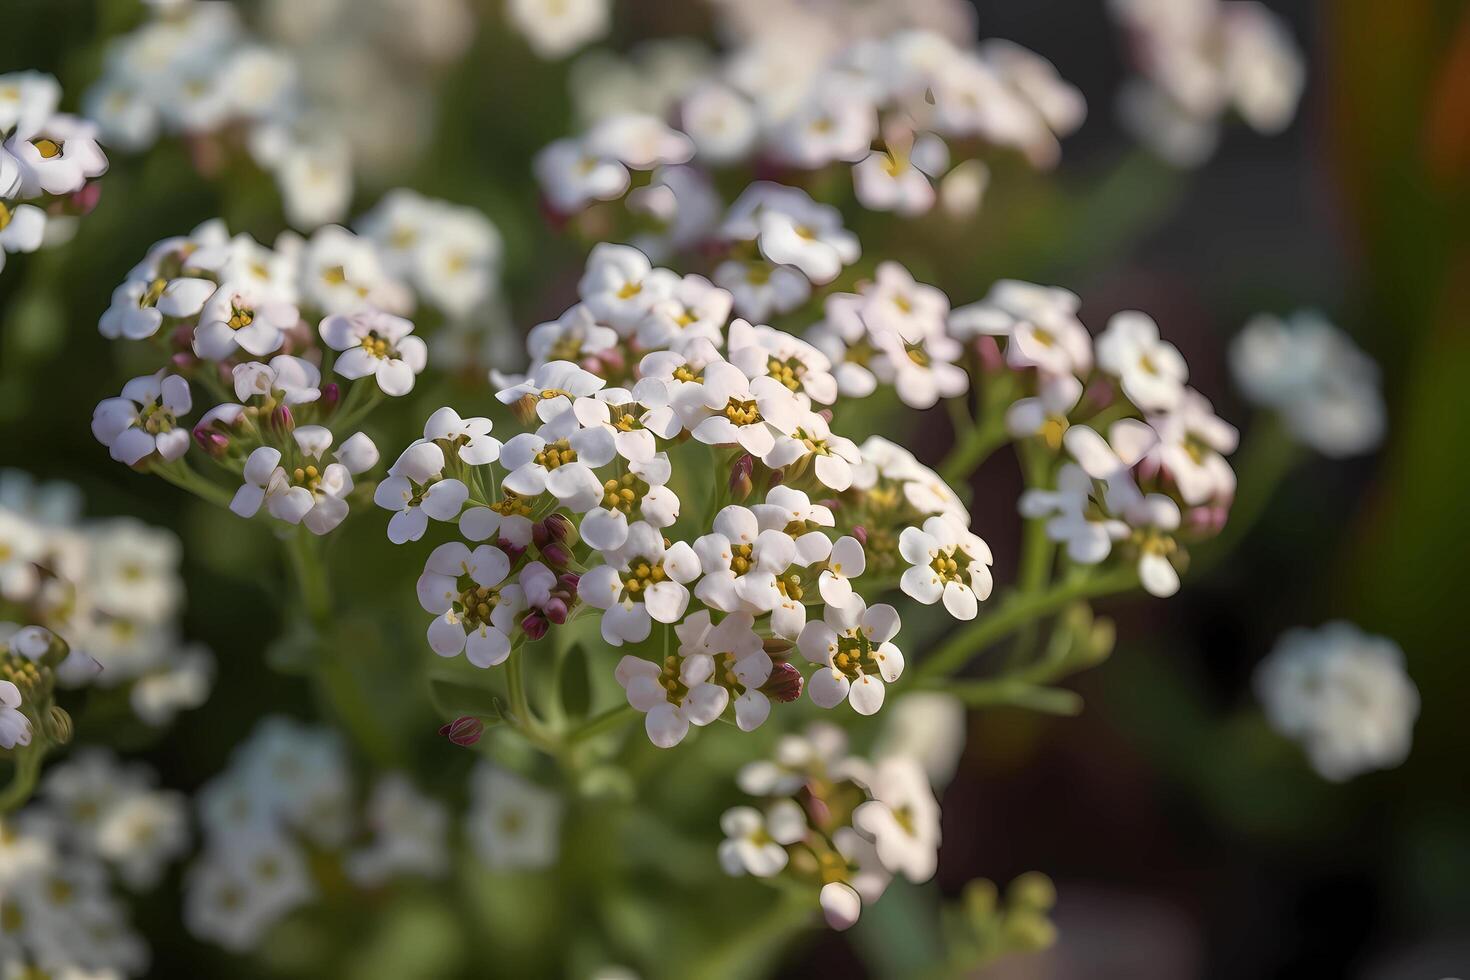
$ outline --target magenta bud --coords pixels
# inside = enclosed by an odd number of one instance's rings
[[[217,458],[221,456],[228,450],[229,444],[228,438],[222,434],[215,431],[207,425],[198,425],[192,431],[192,435],[197,445],[205,452],[211,456]]]
[[[560,598],[552,597],[542,609],[543,614],[552,624],[561,625],[565,623],[569,612],[566,602]]]
[[[283,404],[272,411],[270,418],[270,425],[279,431],[286,433],[292,432],[295,427],[294,417],[287,405]]]
[[[571,552],[565,545],[553,542],[540,548],[541,555],[553,568],[564,568],[571,562],[573,557]]]
[[[522,546],[517,545],[504,538],[498,538],[497,543],[498,547],[502,550],[513,563],[527,550]]]
[[[537,522],[532,525],[532,540],[538,549],[546,547],[552,540],[550,531],[547,527],[545,521]]]
[[[337,383],[333,382],[322,386],[320,390],[320,396],[317,403],[324,410],[329,412],[335,409],[341,399],[340,387]]]
[[[572,523],[565,515],[554,513],[547,516],[542,523],[545,527],[546,532],[553,541],[564,542],[569,539],[574,529]]]
[[[860,544],[866,546],[868,537],[868,533],[864,525],[854,525],[851,532],[852,536],[857,539]]]
[[[768,484],[769,489],[783,484],[785,475],[783,469],[775,469],[771,474]]]
[[[785,703],[793,702],[799,698],[802,692],[804,682],[801,673],[791,663],[782,661],[773,664],[771,673],[765,684],[759,690],[772,700]]]
[[[981,336],[976,339],[974,344],[982,369],[987,373],[995,374],[1005,369],[1005,361],[996,338],[992,336]]]
[[[538,640],[545,636],[550,626],[548,619],[539,612],[533,611],[523,618],[520,625],[530,640]]]
[[[564,572],[558,576],[558,586],[569,595],[576,595],[581,577],[578,574],[570,572]]]
[[[604,375],[620,373],[626,367],[626,361],[621,351],[616,346],[601,352],[597,355],[598,369],[594,372]]]
[[[461,716],[439,728],[439,734],[445,737],[454,744],[463,747],[468,747],[477,743],[484,731],[484,724],[478,719],[471,716]]]
[[[825,800],[811,792],[809,787],[802,792],[800,801],[804,806],[813,824],[818,827],[825,827],[831,820],[831,810]]]
[[[181,351],[170,356],[170,362],[176,370],[183,371],[189,371],[198,364],[198,360],[192,353],[185,351]]]
[[[101,185],[99,181],[91,181],[70,196],[68,204],[73,213],[83,216],[91,213],[95,208],[100,198],[101,192]]]
[[[824,420],[830,424],[834,416],[832,409],[828,408],[822,408],[816,413],[825,419]]]

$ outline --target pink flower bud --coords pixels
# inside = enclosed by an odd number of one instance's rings
[[[270,426],[279,432],[288,433],[294,431],[295,426],[294,417],[288,405],[282,404],[273,410],[270,417]]]
[[[102,184],[98,181],[90,181],[71,195],[68,201],[69,209],[75,214],[83,216],[91,213],[95,208],[100,198]]]
[[[572,523],[565,515],[554,513],[544,519],[542,523],[551,540],[559,542],[565,542],[569,540],[574,530]]]
[[[468,747],[477,743],[484,731],[484,724],[478,719],[471,716],[460,716],[453,721],[442,726],[439,730],[439,734],[445,737],[454,744],[463,747]]]
[[[566,602],[559,598],[553,596],[542,609],[543,614],[552,624],[561,625],[566,622],[569,612]]]
[[[564,568],[571,562],[573,557],[570,551],[565,545],[553,542],[543,546],[540,550],[542,557],[554,568]]]
[[[854,525],[851,532],[852,536],[857,539],[860,544],[866,546],[868,538],[868,533],[864,525]]]
[[[983,371],[990,374],[996,374],[1005,369],[1005,362],[996,338],[992,336],[981,336],[975,339],[974,345]]]
[[[201,449],[212,457],[219,458],[228,450],[230,440],[224,435],[215,431],[207,425],[198,425],[192,431],[192,435],[196,443]]]
[[[747,453],[741,455],[736,461],[732,467],[728,482],[729,489],[733,497],[738,501],[747,499],[754,490],[752,477],[754,466],[754,457]]]
[[[340,402],[341,398],[340,386],[334,382],[330,382],[320,387],[320,396],[317,402],[321,409],[329,413],[334,410]]]
[[[550,623],[547,618],[539,612],[533,611],[523,618],[520,625],[530,640],[539,640],[548,632]]]
[[[575,596],[577,592],[580,580],[580,575],[570,572],[564,572],[558,576],[558,585],[560,589],[569,595]]]
[[[785,703],[796,701],[801,696],[804,680],[801,674],[791,663],[782,661],[773,664],[771,675],[763,686],[759,690],[772,700]]]

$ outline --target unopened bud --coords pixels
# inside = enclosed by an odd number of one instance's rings
[[[988,374],[997,374],[1005,369],[1005,361],[996,338],[992,336],[982,335],[975,340],[974,345],[983,371]]]
[[[576,595],[579,587],[580,577],[578,574],[571,572],[564,572],[559,575],[557,580],[560,589],[570,595]]]
[[[554,568],[563,568],[570,564],[573,558],[571,551],[563,544],[553,542],[541,547],[540,552],[543,558]]]
[[[545,518],[543,522],[547,533],[552,541],[569,542],[575,543],[575,528],[569,518],[562,514],[554,513]]]
[[[763,639],[763,650],[769,655],[775,657],[782,656],[791,650],[794,644],[789,640],[783,638],[772,636]]]
[[[861,545],[866,546],[868,538],[868,533],[864,525],[854,525],[851,531],[852,536],[857,539]]]
[[[192,353],[185,351],[181,351],[170,356],[170,362],[174,369],[180,371],[190,371],[198,364],[198,360]]]
[[[229,447],[229,439],[224,435],[216,431],[208,424],[203,424],[195,427],[192,431],[193,438],[197,445],[206,453],[212,457],[217,458],[222,457]]]
[[[803,687],[803,677],[794,665],[788,662],[778,662],[773,664],[771,674],[765,684],[759,690],[772,700],[785,703],[794,702],[800,697]]]
[[[61,706],[53,705],[46,714],[43,727],[47,737],[53,744],[64,745],[70,742],[73,736],[74,726],[70,715]]]
[[[552,597],[542,608],[543,615],[553,624],[561,625],[566,622],[569,612],[566,602],[560,598]]]
[[[69,197],[68,202],[68,209],[71,213],[81,216],[89,214],[94,210],[100,198],[101,192],[101,182],[93,180],[89,182]]]
[[[461,716],[439,728],[439,734],[445,737],[454,744],[463,747],[468,747],[477,743],[484,731],[484,724],[477,718],[470,716]]]
[[[520,625],[530,640],[538,640],[545,636],[549,629],[550,624],[547,618],[539,612],[533,611],[523,618]]]
[[[536,407],[539,400],[533,395],[525,395],[510,406],[513,414],[522,425],[529,425],[537,421]]]
[[[1079,411],[1084,414],[1089,414],[1104,409],[1114,402],[1117,393],[1113,383],[1105,378],[1097,378],[1088,385],[1080,401]]]
[[[1055,886],[1047,876],[1038,872],[1028,872],[1013,880],[1007,888],[1007,899],[1012,904],[1038,911],[1049,911],[1055,904],[1057,896]]]
[[[284,433],[289,433],[295,430],[294,417],[288,405],[282,404],[272,411],[270,418],[270,426],[277,431]]]
[[[321,387],[319,397],[316,403],[322,410],[329,413],[334,410],[341,401],[341,389],[337,383],[331,382]]]
[[[771,474],[768,483],[768,488],[773,488],[782,484],[786,478],[786,473],[781,469],[775,469]]]
[[[740,455],[732,467],[728,482],[728,489],[736,501],[742,501],[748,498],[754,489],[752,477],[754,466],[754,459],[749,453]]]
[[[816,414],[820,415],[829,424],[833,421],[834,414],[832,408],[821,408]]]

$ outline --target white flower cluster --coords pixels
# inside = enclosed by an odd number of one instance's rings
[[[62,92],[55,78],[42,72],[26,71],[0,74],[0,271],[5,267],[7,254],[32,252],[46,244],[60,243],[71,235],[76,217],[90,211],[96,204],[101,188],[95,180],[107,170],[108,160],[98,144],[97,128],[83,119],[57,111]]]
[[[33,662],[39,659],[47,646],[19,644],[16,623],[37,625],[66,639],[71,652],[56,668],[62,686],[92,685],[101,690],[124,691],[133,712],[149,725],[166,725],[178,711],[199,707],[208,696],[213,683],[214,660],[208,649],[182,641],[179,620],[184,604],[180,541],[172,534],[128,518],[84,522],[80,516],[80,493],[69,484],[36,484],[24,473],[0,470],[0,643],[7,639]]]
[[[427,346],[406,316],[423,302],[451,318],[469,315],[497,289],[501,242],[493,226],[476,212],[397,191],[361,220],[362,235],[329,225],[306,239],[287,233],[270,248],[243,234],[231,236],[219,220],[156,244],[117,289],[98,327],[107,338],[150,341],[170,358],[168,366],[126,384],[119,397],[103,400],[93,415],[93,432],[117,460],[129,466],[156,465],[164,471],[190,451],[191,433],[180,420],[193,409],[189,378],[221,400],[193,425],[192,442],[238,487],[231,508],[246,518],[264,508],[278,519],[324,535],[345,520],[356,478],[377,464],[377,448],[362,431],[338,440],[384,396],[406,396],[429,361]]]
[[[875,713],[903,668],[897,612],[886,604],[867,605],[855,588],[871,564],[897,576],[900,553],[914,568],[903,580],[909,593],[968,619],[990,591],[990,550],[968,530],[969,515],[944,481],[899,447],[875,438],[861,448],[831,431],[824,409],[839,397],[828,357],[794,335],[737,319],[727,324],[732,297],[702,278],[658,269],[632,247],[600,245],[590,256],[577,307],[531,332],[532,371],[522,379],[500,377],[499,398],[535,427],[502,442],[490,435],[491,421],[441,409],[428,420],[423,438],[404,450],[376,491],[378,505],[393,512],[387,534],[397,544],[424,536],[430,521],[457,522],[463,540],[440,544],[429,556],[418,585],[419,601],[434,618],[427,635],[434,652],[486,667],[504,662],[514,647],[592,608],[606,643],[639,646],[615,672],[656,745],[671,746],[732,708],[738,726],[749,731],[767,719],[771,700],[794,700],[804,682],[783,655],[793,647],[817,667],[808,685],[812,700],[826,708],[848,699],[860,714]],[[668,626],[661,650],[651,639],[654,622]]]
[[[505,12],[511,24],[525,39],[535,54],[542,59],[553,60],[569,55],[586,44],[604,37],[610,26],[612,0],[505,0]]]
[[[820,887],[819,900],[829,926],[845,930],[858,920],[863,906],[877,901],[897,874],[917,884],[931,879],[937,869],[941,810],[923,766],[910,756],[890,755],[873,762],[849,754],[844,731],[818,722],[804,736],[784,735],[778,742],[774,759],[748,763],[736,777],[741,790],[764,801],[761,806],[738,806],[725,812],[720,823],[726,838],[719,847],[719,859],[727,874],[770,878],[783,874]]]
[[[124,903],[113,889],[114,877],[131,890],[148,890],[188,846],[189,834],[186,805],[181,795],[153,788],[153,774],[140,765],[121,766],[109,753],[93,748],[48,771],[38,801],[0,823],[0,967],[5,976],[141,976],[147,973],[149,956],[146,944],[130,927]]]
[[[470,806],[465,818],[465,830],[476,855],[483,865],[493,872],[540,870],[554,865],[560,852],[560,830],[563,806],[561,798],[554,792],[529,781],[520,775],[486,761],[480,761],[472,772]]]
[[[1402,650],[1389,638],[1369,635],[1353,624],[1337,620],[1315,630],[1295,629],[1283,635],[1270,655],[1258,665],[1254,680],[1257,695],[1273,728],[1285,736],[1301,743],[1313,766],[1322,777],[1339,783],[1371,770],[1397,767],[1409,755],[1413,728],[1420,706],[1419,692],[1406,672]]]
[[[1100,564],[1120,545],[1136,561],[1143,588],[1158,597],[1178,591],[1183,533],[1212,534],[1222,528],[1235,493],[1236,477],[1225,457],[1237,448],[1238,431],[1215,415],[1209,400],[1188,385],[1188,368],[1176,347],[1161,338],[1156,322],[1136,310],[1116,314],[1095,341],[1077,316],[1081,301],[1067,290],[1001,280],[983,301],[954,310],[948,320],[951,336],[974,345],[980,360],[1011,371],[1029,394],[1011,404],[1005,420],[1013,438],[1038,438],[1054,450],[1064,446],[1072,460],[1061,467],[1054,487],[1029,488],[1020,499],[1020,509],[1027,518],[1047,518],[1047,535],[1065,545],[1069,559],[1080,564]],[[1099,417],[1115,419],[1104,434],[1097,430]]]
[[[1051,166],[1059,156],[1058,138],[1079,127],[1087,109],[1080,93],[1061,79],[1047,60],[1008,41],[989,40],[970,50],[933,31],[913,30],[825,45],[800,32],[783,33],[772,23],[768,34],[737,49],[693,80],[680,76],[682,98],[670,106],[654,100],[625,107],[610,98],[582,135],[556,141],[537,156],[536,171],[546,198],[557,212],[572,214],[594,202],[621,199],[631,186],[630,172],[652,172],[650,185],[627,194],[629,209],[690,233],[688,214],[705,212],[706,183],[682,177],[669,181],[670,169],[693,160],[703,170],[757,158],[783,168],[810,172],[834,165],[850,167],[857,198],[868,209],[914,215],[928,211],[936,201],[935,185],[951,173],[962,181],[974,181],[974,166],[984,146],[1018,150],[1037,166]],[[585,90],[595,85],[584,77],[578,86]]]
[[[205,0],[151,5],[151,16],[140,27],[108,43],[103,74],[85,96],[86,111],[108,144],[132,153],[149,149],[164,133],[186,139],[197,168],[206,175],[222,168],[228,155],[244,152],[275,179],[290,224],[308,230],[342,219],[348,212],[358,171],[390,171],[408,164],[415,149],[428,138],[434,113],[424,68],[456,58],[473,37],[473,15],[461,0],[356,0],[349,12],[336,4],[273,1],[263,10],[263,33],[245,26],[234,4]],[[399,121],[391,128],[381,125],[386,114]],[[393,72],[382,70],[386,59],[392,59]]]
[[[1342,458],[1371,452],[1382,442],[1386,421],[1378,367],[1349,337],[1317,312],[1300,312],[1284,320],[1266,313],[1253,318],[1230,346],[1230,364],[1237,385],[1250,401],[1279,413],[1288,431],[1304,444],[1329,457]]]
[[[439,877],[448,869],[448,815],[443,805],[421,793],[405,775],[390,772],[376,781],[360,815],[346,752],[334,734],[275,716],[262,721],[250,738],[236,749],[228,770],[203,787],[197,799],[204,848],[186,877],[185,923],[194,935],[238,952],[254,947],[271,926],[316,898],[324,874],[367,889],[404,876]]]
[[[1291,124],[1307,77],[1302,57],[1285,25],[1264,4],[1250,0],[1110,0],[1109,9],[1125,30],[1140,77],[1131,80],[1120,93],[1119,110],[1124,124],[1157,155],[1179,167],[1197,166],[1209,157],[1218,143],[1221,117],[1233,110],[1255,131],[1273,135]]]

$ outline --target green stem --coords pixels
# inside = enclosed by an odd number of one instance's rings
[[[629,704],[621,704],[598,713],[567,733],[565,740],[569,745],[590,739],[619,727],[638,714]]]
[[[992,414],[989,418],[965,432],[939,467],[939,473],[946,482],[952,484],[965,482],[993,452],[1007,441],[1008,436],[1001,418]]]
[[[21,751],[14,758],[14,768],[9,782],[0,793],[0,815],[18,808],[28,801],[33,792],[41,770],[41,765],[47,749],[47,742],[39,732],[39,726],[32,724],[34,738],[32,744]]]
[[[1013,706],[1053,715],[1077,715],[1083,708],[1082,698],[1074,692],[1065,689],[1041,686],[1010,677],[991,680],[959,681],[942,680],[933,682],[932,687],[957,697],[969,707]]]
[[[940,648],[921,663],[915,673],[916,679],[923,684],[952,675],[994,643],[1030,623],[1060,610],[1071,602],[1127,591],[1137,585],[1137,571],[1131,566],[1125,565],[1104,573],[1085,573],[1057,584],[1043,592],[1019,592],[1011,594],[994,612],[973,622],[950,637]]]
[[[169,463],[153,465],[151,471],[176,486],[187,491],[216,506],[228,508],[233,500],[233,494],[226,489],[212,482],[193,470],[181,459]]]

